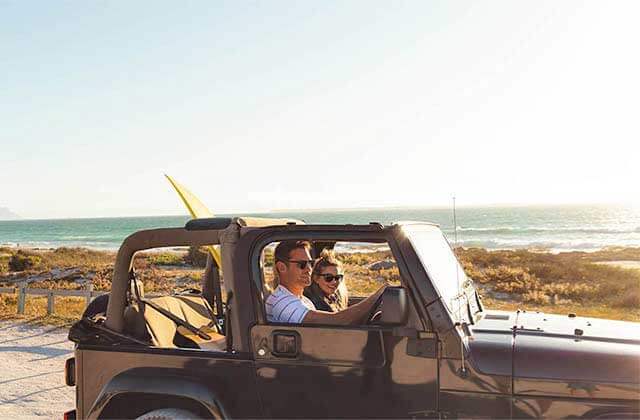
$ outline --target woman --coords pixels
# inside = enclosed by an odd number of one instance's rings
[[[313,269],[311,278],[312,282],[304,291],[304,295],[311,300],[317,310],[331,312],[337,312],[348,308],[348,296],[347,289],[343,282],[344,278],[341,262],[337,259],[332,251],[325,249],[315,264]]]

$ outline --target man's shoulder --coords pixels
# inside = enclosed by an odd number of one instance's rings
[[[288,293],[287,292],[285,288],[281,285],[278,285],[271,293],[268,297],[267,300],[279,297],[284,295]]]
[[[266,304],[273,305],[284,300],[292,299],[299,299],[280,284],[266,299]]]

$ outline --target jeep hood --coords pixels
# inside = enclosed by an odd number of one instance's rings
[[[567,381],[580,381],[635,384],[640,388],[640,323],[521,311],[514,312],[496,311],[486,311],[482,319],[472,326],[472,337],[469,343],[472,357],[481,371],[491,374],[511,375],[515,378]]]
[[[638,323],[591,318],[557,315],[534,312],[518,312],[514,328],[513,377],[617,383],[640,384],[640,324]]]

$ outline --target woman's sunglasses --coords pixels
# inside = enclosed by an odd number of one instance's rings
[[[334,275],[330,274],[319,274],[320,277],[323,277],[326,282],[330,282],[337,281],[338,283],[341,282],[344,276],[343,274]]]
[[[313,268],[314,262],[314,260],[287,260],[285,261],[289,263],[293,263],[297,264],[298,268],[302,270],[306,269],[308,265],[308,267]]]

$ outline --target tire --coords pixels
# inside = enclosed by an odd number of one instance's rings
[[[183,409],[171,408],[164,408],[160,409],[153,410],[140,416],[135,419],[138,420],[180,420],[195,419],[199,419],[201,418],[189,411]]]

